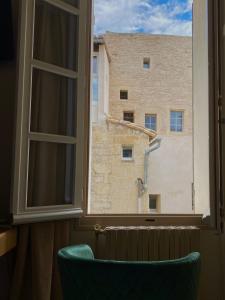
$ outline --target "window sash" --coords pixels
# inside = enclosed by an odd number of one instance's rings
[[[86,27],[90,1],[80,1],[80,5],[79,9],[59,0],[42,0],[50,4],[75,15],[79,16],[78,72],[77,72],[44,62],[32,58],[33,36],[33,30],[29,30],[34,27],[34,22],[35,0],[21,0],[21,7],[20,51],[19,62],[18,102],[17,113],[17,124],[15,154],[15,163],[13,201],[12,210],[15,223],[32,222],[32,220],[42,220],[76,216],[82,214],[83,190],[83,174],[84,122],[86,86],[86,60],[88,54],[86,50],[88,41]],[[28,173],[28,154],[30,141],[71,144],[76,146],[76,154],[75,159],[76,163],[75,178],[76,198],[74,194],[73,204],[48,206],[42,207],[27,207]],[[33,132],[29,132],[30,120],[31,96],[31,82],[32,68],[38,69],[69,78],[77,79],[77,86],[79,87],[77,91],[77,137],[72,137],[52,134]]]
[[[145,127],[152,130],[156,131],[157,125],[156,126],[157,122],[157,116],[154,114],[147,114],[149,115],[145,115]]]
[[[171,111],[170,114],[170,131],[175,132],[182,132],[183,130],[183,119],[184,113],[181,111]]]

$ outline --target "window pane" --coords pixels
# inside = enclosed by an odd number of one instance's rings
[[[143,63],[143,65],[144,69],[149,69],[150,67],[150,58],[144,58]]]
[[[36,1],[35,19],[34,42],[34,58],[42,61],[70,69],[77,70],[77,61],[78,39],[78,17],[55,7],[41,0]]]
[[[133,155],[133,151],[132,147],[123,147],[123,151],[122,155],[123,153],[123,158],[128,159],[132,159]]]
[[[93,73],[96,74],[98,73],[98,61],[97,56],[94,56],[93,59]]]
[[[145,118],[145,127],[152,130],[156,131],[156,115],[146,115]]]
[[[72,204],[74,193],[74,186],[75,152],[74,145],[58,144],[53,143],[37,142],[30,142],[29,165],[28,182],[27,207],[46,206]]]
[[[124,121],[133,122],[134,122],[134,113],[130,112],[124,112]]]
[[[76,126],[76,95],[77,95],[76,80],[57,75],[40,70],[35,69],[33,70],[32,91],[31,114],[31,132],[38,132],[71,136],[75,136]]]
[[[98,79],[97,78],[93,78],[93,101],[96,101],[97,103],[98,99]]]
[[[183,112],[179,111],[171,111],[170,114],[170,130],[173,131],[178,132],[182,132],[183,130]]]
[[[120,99],[125,100],[129,99],[128,98],[128,91],[122,91],[121,89],[120,94]]]

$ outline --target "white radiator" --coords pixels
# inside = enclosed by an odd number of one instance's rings
[[[97,258],[105,259],[126,260],[152,260],[150,261],[173,259],[182,257],[193,251],[200,251],[200,229],[196,227],[161,227],[147,226],[129,227],[119,226],[117,227],[107,227],[103,230],[98,228],[96,230],[96,241],[95,254]]]

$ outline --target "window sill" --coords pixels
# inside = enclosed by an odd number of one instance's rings
[[[203,216],[204,215],[156,215],[158,214],[152,215],[118,215],[85,215],[79,219],[75,220],[75,227],[79,230],[93,230],[96,224],[98,224],[103,227],[108,226],[196,226],[203,229],[209,229],[210,227],[204,223]]]

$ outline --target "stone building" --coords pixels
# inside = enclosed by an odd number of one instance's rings
[[[188,37],[157,35],[108,33],[95,39],[93,63],[93,95],[91,116],[92,120],[91,147],[91,182],[89,208],[90,213],[116,214],[139,213],[184,214],[194,213],[194,204],[192,199],[193,181],[192,104],[192,39]]]

